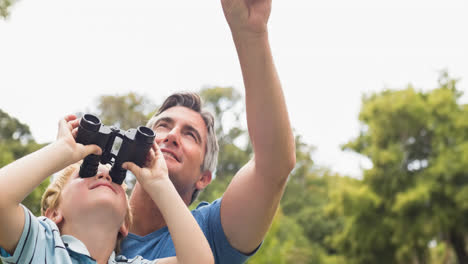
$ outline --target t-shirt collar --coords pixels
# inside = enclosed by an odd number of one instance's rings
[[[67,248],[77,253],[91,257],[90,256],[90,254],[86,247],[81,241],[74,237],[70,235],[62,235],[61,238]]]

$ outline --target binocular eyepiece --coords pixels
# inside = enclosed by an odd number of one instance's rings
[[[155,135],[152,129],[145,126],[141,126],[124,131],[114,127],[103,125],[98,117],[90,114],[85,114],[80,121],[76,139],[76,142],[84,145],[95,144],[99,146],[102,150],[102,155],[96,155],[92,154],[85,157],[80,167],[79,176],[83,178],[92,177],[96,175],[98,169],[99,163],[112,165],[110,172],[112,181],[121,185],[125,178],[127,170],[122,168],[122,164],[128,161],[133,162],[139,166],[143,166],[146,157],[154,141]],[[117,154],[112,152],[116,137],[121,139],[121,144]]]

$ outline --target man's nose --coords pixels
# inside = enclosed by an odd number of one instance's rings
[[[176,129],[172,129],[169,133],[167,133],[165,138],[164,138],[163,142],[167,144],[172,144],[177,147],[178,146],[180,145],[179,140],[179,133]]]

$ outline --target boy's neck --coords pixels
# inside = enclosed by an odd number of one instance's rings
[[[108,260],[115,248],[117,237],[116,228],[110,224],[99,224],[100,220],[83,217],[83,222],[72,221],[74,222],[72,223],[65,221],[61,227],[61,235],[70,235],[80,240],[86,247],[91,257],[97,261],[97,263],[108,263]]]
[[[166,226],[164,219],[159,209],[152,199],[137,181],[130,199],[130,205],[133,216],[133,220],[129,232],[140,236],[144,236],[149,234],[157,230]]]

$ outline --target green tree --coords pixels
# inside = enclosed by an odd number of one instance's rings
[[[9,11],[10,7],[18,0],[0,0],[0,17],[5,19],[6,18],[9,16]]]
[[[240,121],[240,116],[244,114],[244,109],[242,105],[241,96],[233,87],[209,87],[201,90],[199,95],[203,98],[204,106],[215,116],[215,128],[219,146],[219,151],[218,162],[215,174],[215,179],[200,195],[198,201],[212,201],[222,196],[232,178],[239,169],[248,162],[252,153],[252,149],[248,142],[246,130],[242,128]]]
[[[0,109],[0,168],[44,146],[36,143],[33,138],[30,132],[29,127]],[[40,215],[40,202],[42,194],[50,181],[46,180],[24,199],[23,204],[29,208],[36,216]]]
[[[468,208],[468,106],[458,102],[462,92],[456,89],[457,81],[446,73],[442,73],[439,82],[439,87],[429,91],[417,91],[411,86],[403,90],[389,90],[364,97],[359,118],[363,125],[359,137],[349,143],[344,147],[368,157],[374,166],[364,172],[363,186],[346,192],[341,195],[342,209],[347,217],[343,234],[334,237],[335,244],[350,259],[350,263],[429,263],[431,252],[429,248],[429,242],[443,243],[448,242],[454,251],[459,263],[468,263],[465,238],[467,234]]]
[[[303,228],[292,218],[285,215],[280,209],[277,213],[262,245],[258,252],[253,257],[246,262],[250,264],[272,264],[293,263],[297,264],[318,263],[322,263],[323,249],[317,246],[313,247],[304,235]]]
[[[301,234],[307,240],[307,244],[302,244],[302,246],[299,252],[314,252],[309,254],[307,263],[346,263],[340,254],[329,240],[334,234],[342,229],[342,216],[334,213],[329,209],[331,200],[335,192],[341,189],[341,185],[346,185],[357,184],[357,180],[344,177],[331,173],[328,169],[323,168],[314,164],[312,157],[314,148],[303,141],[301,136],[296,136],[296,164],[295,168],[291,174],[284,194],[281,201],[281,207],[284,214],[292,220],[291,222],[301,227]],[[299,253],[294,253],[288,257],[296,256],[301,257]],[[299,237],[299,234],[290,234],[294,237]],[[285,222],[286,228],[292,224]]]
[[[157,106],[146,96],[137,94],[132,92],[124,95],[106,95],[100,96],[97,100],[97,108],[95,111],[101,120],[102,123],[106,125],[114,125],[122,129],[126,129],[135,128],[142,125],[145,125],[148,120],[155,111]]]

